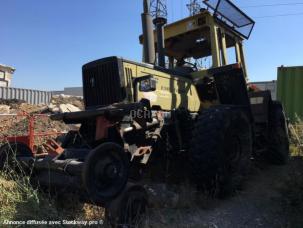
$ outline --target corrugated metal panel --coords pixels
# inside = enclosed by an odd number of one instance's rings
[[[61,94],[73,96],[78,96],[83,97],[83,87],[65,87],[64,90],[60,91],[52,91],[53,95],[59,95]]]
[[[52,96],[52,92],[46,91],[42,91],[27,89],[18,88],[6,87],[0,87],[0,99],[14,99],[23,100],[30,104],[35,104],[33,105],[42,104],[49,104]]]
[[[287,115],[291,120],[291,121],[295,121],[297,116],[303,120],[303,65],[298,67],[278,67],[278,76],[277,95],[278,99],[282,102],[286,111]]]

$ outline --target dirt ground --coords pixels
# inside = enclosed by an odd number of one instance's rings
[[[78,127],[70,125],[66,125],[61,121],[53,121],[48,117],[53,113],[49,106],[45,105],[34,105],[28,104],[18,100],[0,100],[0,105],[8,106],[8,112],[4,113],[0,111],[0,143],[6,142],[5,137],[10,136],[19,136],[28,135],[29,131],[29,118],[25,114],[31,115],[35,115],[34,128],[35,134],[54,133],[50,138],[55,138],[57,137],[56,133],[65,133],[70,130]],[[83,103],[81,99],[82,98],[59,95],[53,97],[51,105],[55,108],[61,104],[73,104],[77,105],[83,109]],[[36,137],[37,142],[35,143],[39,144],[39,141],[46,141],[44,140],[50,137]]]
[[[148,223],[152,227],[194,227],[235,228],[245,227],[249,228],[260,227],[270,228],[281,227],[303,227],[298,224],[291,224],[290,219],[287,214],[285,207],[285,199],[281,189],[293,171],[293,167],[299,163],[302,168],[303,164],[302,158],[289,161],[291,162],[286,166],[264,166],[255,168],[246,183],[242,191],[237,193],[235,196],[224,200],[212,200],[195,205],[191,208],[177,209],[157,209],[151,210]],[[189,193],[188,198],[192,195]]]

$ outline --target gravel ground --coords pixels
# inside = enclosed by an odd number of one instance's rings
[[[213,200],[201,203],[196,205],[191,208],[177,209],[155,209],[151,210],[148,223],[148,227],[207,227],[230,228],[241,228],[245,227],[249,228],[260,227],[268,228],[275,227],[290,227],[287,217],[283,208],[282,195],[281,196],[280,186],[283,185],[285,180],[289,174],[292,167],[296,161],[292,160],[287,166],[269,166],[255,169],[241,192],[237,193],[234,197],[223,200]],[[191,197],[189,192],[188,198]],[[300,161],[303,166],[302,160]]]

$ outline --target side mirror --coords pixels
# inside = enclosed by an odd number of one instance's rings
[[[153,77],[152,75],[148,75],[143,77],[142,78],[139,82],[139,90],[142,92],[148,92],[155,91],[156,89],[156,81]]]

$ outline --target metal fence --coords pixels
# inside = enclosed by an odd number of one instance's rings
[[[27,89],[18,88],[6,87],[0,87],[0,99],[14,99],[23,100],[30,104],[35,104],[33,105],[42,104],[49,104],[52,96],[52,92],[47,91],[43,91]]]
[[[64,90],[60,91],[52,91],[53,95],[59,95],[61,94],[73,96],[79,96],[83,97],[83,87],[65,87]]]
[[[273,80],[273,81],[254,82],[250,83],[255,85],[261,90],[269,90],[271,91],[271,95],[273,100],[277,100],[277,81]]]

